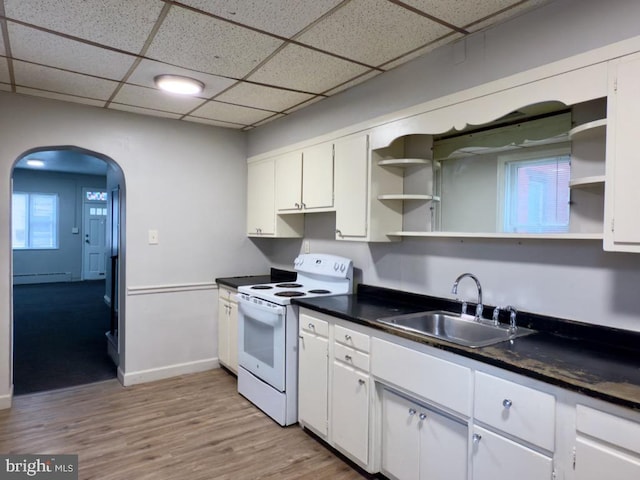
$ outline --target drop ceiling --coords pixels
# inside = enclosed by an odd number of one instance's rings
[[[548,2],[544,0],[182,0],[0,0],[0,91],[43,97],[107,108],[237,129],[248,130],[286,115],[370,79],[432,50]],[[177,96],[159,92],[152,81],[159,74],[178,74],[197,79],[205,84],[204,92],[196,97]]]

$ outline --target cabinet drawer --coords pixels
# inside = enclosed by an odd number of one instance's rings
[[[368,335],[358,332],[336,325],[335,328],[335,341],[345,345],[368,353],[370,350],[370,338]]]
[[[371,342],[372,356],[371,373],[375,376],[386,382],[397,386],[423,398],[427,399],[453,411],[469,416],[471,411],[471,373],[470,369],[445,360],[392,343],[374,337]]]
[[[218,289],[218,293],[219,299],[221,299],[235,303],[237,303],[237,301],[235,297],[237,293],[237,291],[233,289],[231,289],[227,287],[219,286]]]
[[[475,406],[474,414],[475,418],[495,428],[520,438],[526,441],[550,451],[554,451],[555,421],[555,397],[549,394],[483,373],[477,372],[475,378]]]
[[[299,320],[300,330],[306,331],[310,333],[316,334],[323,337],[328,338],[329,325],[327,321],[321,320],[305,314],[301,314]]]
[[[576,426],[578,431],[585,434],[602,440],[613,445],[626,449],[640,455],[640,424],[629,420],[581,405],[577,405],[576,412],[577,416],[576,421]]]
[[[364,371],[369,372],[370,364],[370,359],[369,355],[344,346],[340,344],[334,344],[334,358],[348,365]]]

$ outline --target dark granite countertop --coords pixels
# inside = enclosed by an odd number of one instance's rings
[[[360,284],[357,295],[342,295],[307,299],[297,298],[291,301],[301,306],[451,352],[583,394],[640,411],[640,333],[626,331],[596,326],[523,312],[518,312],[518,324],[537,330],[534,334],[486,347],[470,348],[418,334],[404,331],[376,322],[377,318],[399,314],[441,309],[459,312],[461,307],[458,302],[440,298],[419,295]],[[484,313],[490,315],[493,307],[487,306]]]
[[[236,289],[241,286],[269,283],[295,281],[297,276],[296,272],[287,271],[271,267],[270,274],[242,276],[216,278],[215,280],[217,284],[224,285]]]

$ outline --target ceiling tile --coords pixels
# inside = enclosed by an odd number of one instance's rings
[[[113,92],[117,86],[116,82],[50,68],[18,61],[13,62],[16,81],[17,85],[77,96],[107,100]]]
[[[456,41],[463,37],[463,34],[455,32],[424,47],[416,50],[406,55],[381,66],[384,70],[389,70],[423,55],[439,47]]]
[[[321,93],[367,71],[365,67],[296,45],[287,45],[265,64],[248,78],[248,80],[314,93]]]
[[[11,41],[11,48],[14,58],[27,61],[107,78],[114,80],[119,80],[124,76],[135,60],[133,56],[114,52],[85,44],[56,35],[43,32],[17,24],[9,22],[8,28]]]
[[[155,88],[154,77],[163,74],[169,74],[180,75],[196,79],[204,83],[205,87],[203,92],[200,96],[206,98],[212,97],[237,82],[235,80],[207,74],[173,66],[170,66],[166,64],[145,59],[141,61],[127,81],[127,83],[131,83],[152,88]]]
[[[4,0],[6,16],[36,25],[134,53],[139,53],[159,16],[165,2],[154,0],[50,0]]]
[[[536,8],[551,1],[552,0],[529,0],[523,3],[514,0],[507,2],[511,5],[516,4],[514,7],[500,14],[493,16],[490,18],[474,24],[468,27],[467,30],[471,32],[475,32],[483,29],[491,25],[499,23],[508,19],[514,17],[534,8]]]
[[[138,107],[153,109],[180,114],[185,114],[200,105],[205,100],[196,97],[167,93],[154,89],[130,85],[124,85],[117,94],[112,102]]]
[[[328,91],[324,93],[330,96],[350,88],[366,81],[382,73],[376,70],[371,70],[371,71],[346,83]]]
[[[311,2],[305,2],[286,0],[220,0],[213,2],[209,0],[182,0],[183,3],[218,16],[268,32],[289,38],[342,2],[342,0],[315,0]]]
[[[2,28],[0,28],[0,54],[1,56],[5,56],[6,54],[5,46],[4,45],[4,41],[2,33]]]
[[[299,36],[296,40],[330,52],[374,66],[387,62],[421,45],[426,44],[450,32],[450,29],[385,0],[353,0],[346,5]]]
[[[257,85],[244,82],[240,82],[235,86],[217,97],[216,100],[263,109],[275,111],[281,111],[305,101],[313,97],[313,95],[295,92]]]
[[[203,118],[226,121],[246,125],[252,124],[271,116],[274,112],[253,109],[241,106],[232,105],[214,101],[209,101],[203,106],[191,113],[191,115]]]
[[[11,91],[11,85],[3,83],[0,83],[0,91]]]
[[[178,119],[182,117],[178,114],[156,110],[147,109],[139,107],[114,103],[109,104],[109,109],[124,111],[150,116],[160,117],[165,118]]]
[[[227,128],[240,129],[244,128],[244,124],[236,124],[232,123],[208,119],[192,116],[186,116],[183,120],[215,126]]]
[[[69,102],[77,103],[99,107],[103,107],[105,104],[105,100],[97,100],[70,95],[55,93],[36,89],[21,87],[17,87],[15,92],[22,94],[47,98]]]
[[[156,60],[203,72],[237,78],[243,77],[277,49],[283,42],[268,36],[175,6],[170,11],[149,48],[146,56]]]
[[[10,78],[8,64],[8,59],[4,58],[0,58],[0,82],[10,83]]]

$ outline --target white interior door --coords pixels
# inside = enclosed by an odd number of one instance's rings
[[[83,228],[83,280],[105,279],[107,256],[106,226],[107,220],[107,202],[92,202],[90,203],[84,203]]]

